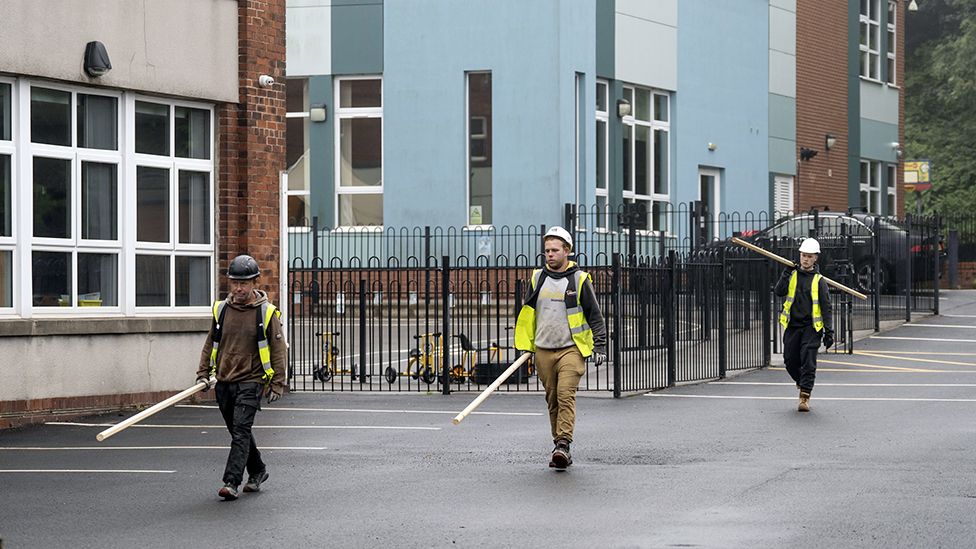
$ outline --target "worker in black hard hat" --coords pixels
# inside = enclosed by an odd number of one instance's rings
[[[215,383],[216,399],[232,440],[221,487],[217,495],[227,500],[237,499],[245,468],[249,474],[243,492],[256,492],[269,475],[252,435],[252,425],[262,397],[266,394],[268,403],[278,400],[285,390],[287,349],[280,321],[280,311],[269,301],[265,292],[256,288],[256,281],[260,274],[258,263],[250,255],[239,255],[231,261],[227,273],[230,284],[230,293],[226,300],[214,302],[212,325],[203,349],[197,374],[197,382]]]

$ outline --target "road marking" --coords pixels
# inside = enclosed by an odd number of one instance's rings
[[[949,342],[972,343],[976,343],[976,339],[963,339],[941,338],[929,338],[927,337],[923,339],[918,337],[885,336],[870,336],[870,339],[891,340],[908,340],[918,342],[924,341],[927,342]]]
[[[914,351],[892,351],[886,350],[882,351],[868,350],[859,351],[855,349],[854,354],[884,352],[882,353],[893,355],[921,355],[944,356],[976,356],[976,353],[952,352],[936,352]]]
[[[822,359],[817,362],[828,364],[847,366],[858,366],[862,367],[890,371],[899,371],[922,372],[932,372],[933,370],[920,369],[894,366],[875,365],[860,363],[838,361],[824,360]]]
[[[951,365],[970,366],[976,366],[976,363],[961,362],[929,359],[897,356],[891,355],[886,353],[866,351],[855,351],[855,354],[879,358],[885,358],[908,361]]]
[[[976,315],[961,315],[945,314],[941,314],[938,316],[949,318],[976,318]]]
[[[408,427],[386,426],[353,426],[331,425],[311,425],[307,426],[297,425],[253,425],[252,429],[345,429],[386,430],[441,430],[441,427]],[[174,428],[197,429],[226,429],[226,425],[188,425],[166,424],[136,424],[129,428]],[[111,427],[117,425],[113,423],[92,423],[70,422],[46,422],[45,425],[75,426],[88,427]]]
[[[976,383],[959,383],[955,384],[945,383],[847,383],[817,382],[816,387],[826,386],[849,387],[976,387]],[[789,382],[712,382],[708,385],[746,385],[769,386],[786,386],[795,387],[795,383]]]
[[[918,327],[937,328],[948,328],[971,329],[976,329],[976,326],[970,325],[956,325],[934,324],[912,323],[906,323],[902,326]]]
[[[364,409],[324,408],[275,407],[262,408],[262,411],[302,411],[325,412],[350,413],[362,412],[363,413],[386,413],[409,414],[439,414],[455,416],[458,411],[417,410]],[[524,416],[540,416],[544,414],[537,412],[494,412],[486,411],[482,412],[474,411],[472,415]],[[214,405],[178,405],[175,407],[186,408],[219,409]]]
[[[817,401],[863,401],[908,402],[976,402],[976,399],[931,398],[908,398],[886,397],[818,397],[813,398]],[[643,396],[677,398],[727,399],[758,400],[796,400],[797,396],[753,396],[731,395],[693,395],[677,394],[645,393]]]
[[[229,446],[80,446],[76,447],[0,447],[0,451],[44,451],[67,450],[75,451],[104,450],[216,450],[228,450]],[[326,450],[326,447],[266,447],[262,446],[260,450]]]
[[[962,374],[976,374],[976,371],[970,370],[951,370],[941,369],[937,370],[927,369],[883,369],[879,370],[875,369],[847,368],[826,368],[818,367],[817,372],[839,372],[850,373],[873,374],[901,374],[924,373],[939,373]],[[770,367],[769,370],[780,371],[786,371],[784,367]]]
[[[0,473],[99,473],[132,474],[171,474],[177,472],[174,470],[137,470],[115,469],[0,469]]]

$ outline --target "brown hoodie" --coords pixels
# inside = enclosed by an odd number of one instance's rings
[[[257,309],[267,301],[267,294],[260,290],[255,290],[251,300],[245,304],[236,304],[228,299],[222,330],[222,336],[217,358],[216,380],[224,382],[261,382],[264,373],[257,347]],[[271,363],[274,373],[271,386],[275,392],[282,394],[285,388],[287,347],[278,315],[273,315],[266,332],[271,353]],[[201,353],[197,377],[207,377],[209,372],[214,329],[213,322]]]

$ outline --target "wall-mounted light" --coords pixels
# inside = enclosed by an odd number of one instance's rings
[[[313,122],[322,122],[326,121],[327,117],[327,107],[323,104],[317,104],[311,106],[309,113],[310,120]]]
[[[800,159],[804,161],[808,161],[814,157],[818,154],[817,150],[804,147],[800,147]]]
[[[717,148],[717,144],[713,142],[709,142],[707,145],[707,149],[710,151],[715,151]]]
[[[630,102],[625,99],[618,99],[616,103],[617,107],[617,113],[618,117],[623,118],[631,113],[631,106]]]
[[[896,156],[900,158],[903,154],[903,150],[900,143],[898,142],[891,142],[890,145],[894,152]]]
[[[910,0],[907,10],[913,12],[918,11],[919,8],[917,3],[916,0]]]
[[[84,71],[91,77],[98,77],[102,76],[111,70],[112,66],[104,44],[98,41],[91,41],[86,44],[84,56]]]
[[[825,134],[825,148],[828,150],[832,149],[836,145],[836,141],[837,141],[836,137],[831,134]]]

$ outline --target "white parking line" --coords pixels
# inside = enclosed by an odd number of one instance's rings
[[[347,429],[382,430],[441,430],[441,427],[409,427],[387,426],[372,426],[314,425],[253,425],[253,429]],[[225,429],[226,425],[189,425],[167,424],[136,424],[129,428],[155,428],[200,429]],[[46,422],[45,425],[75,426],[88,427],[111,427],[117,424],[112,423],[91,423],[69,422]]]
[[[955,384],[941,383],[844,383],[816,382],[817,387],[825,386],[848,387],[976,387],[976,383],[959,383]],[[708,385],[744,385],[767,386],[786,386],[795,387],[795,383],[783,382],[712,382]]]
[[[176,472],[175,470],[136,470],[114,469],[0,469],[0,473],[92,473],[141,474],[172,474]]]
[[[904,326],[917,327],[936,328],[966,329],[976,329],[976,326],[972,325],[957,325],[935,324],[911,323],[907,323],[902,325]]]
[[[897,402],[961,402],[965,403],[976,402],[976,399],[929,398],[861,397],[822,397],[818,396],[813,399],[820,401],[874,401]],[[693,395],[677,394],[645,393],[645,396],[656,397],[679,398],[722,399],[765,400],[796,400],[797,396],[754,396],[732,395]]]
[[[333,408],[310,408],[288,407],[266,407],[261,411],[303,411],[326,412],[349,413],[386,413],[409,414],[438,414],[455,416],[458,412],[457,411],[429,410],[400,410],[378,409],[355,409]],[[540,416],[544,414],[535,412],[476,412],[471,415],[521,416]],[[175,407],[188,408],[219,409],[214,405],[178,405]]]
[[[69,450],[73,451],[116,450],[217,450],[226,451],[230,447],[226,446],[89,446],[67,447],[0,447],[0,451],[52,451]],[[268,447],[262,446],[260,450],[277,450],[281,451],[290,450],[326,450],[326,447]]]
[[[881,336],[870,336],[870,339],[891,340],[906,340],[919,342],[923,341],[928,342],[932,341],[939,342],[948,342],[971,343],[976,343],[976,339],[962,339],[940,338],[931,338],[927,337],[923,339],[918,337]]]

